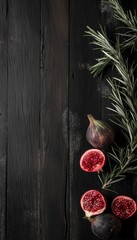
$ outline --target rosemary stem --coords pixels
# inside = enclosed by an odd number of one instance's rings
[[[103,190],[104,189],[107,189],[112,185],[114,180],[115,180],[122,174],[128,173],[127,172],[127,168],[129,167],[130,163],[131,159],[132,161],[132,156],[131,158],[133,151],[132,149],[128,157],[126,162],[125,163],[114,176],[113,174],[113,177],[112,177],[102,185]]]

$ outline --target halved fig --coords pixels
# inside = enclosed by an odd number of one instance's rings
[[[122,219],[126,219],[130,217],[136,212],[137,208],[136,202],[131,198],[127,196],[121,195],[122,196],[117,196],[113,201],[111,206],[112,208],[112,212],[118,217]]]
[[[83,170],[87,172],[97,172],[101,171],[105,163],[106,158],[104,154],[101,150],[97,149],[90,149],[88,150],[81,156],[80,161],[80,166],[82,169]]]
[[[86,191],[82,196],[80,202],[81,207],[85,213],[85,216],[88,218],[95,215],[101,214],[106,208],[106,202],[104,197],[99,191],[95,190],[88,190],[90,191]]]

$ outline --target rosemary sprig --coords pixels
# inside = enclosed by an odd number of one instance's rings
[[[134,50],[137,44],[137,16],[136,11],[134,11],[134,15],[131,11],[131,10],[125,12],[120,4],[118,0],[104,0],[102,1],[106,4],[108,4],[113,8],[114,12],[114,17],[119,21],[125,25],[120,27],[125,29],[128,30],[124,33],[123,34],[119,33],[118,34],[124,37],[124,40],[122,44],[122,48],[127,48],[132,47]]]
[[[87,36],[91,37],[95,40],[88,43],[91,44],[98,46],[94,49],[102,51],[104,54],[103,50],[104,51],[107,53],[106,56],[103,54],[104,56],[95,60],[97,60],[97,63],[90,67],[89,65],[89,71],[91,72],[96,76],[102,72],[107,65],[111,62],[111,58],[113,58],[113,54],[115,57],[115,53],[114,49],[109,42],[106,32],[100,27],[101,28],[101,32],[97,31],[97,32],[92,29],[88,26],[87,27],[87,31],[85,31],[86,35]],[[112,57],[108,58],[108,56],[107,56],[110,52],[112,53]],[[107,50],[110,49],[110,51]]]
[[[101,58],[97,59],[97,63],[89,68],[89,71],[96,76],[102,72],[106,66],[106,65],[111,63],[116,69],[119,73],[119,77],[115,77],[107,79],[108,82],[111,88],[111,93],[109,97],[112,102],[112,106],[108,109],[113,112],[114,116],[112,121],[122,129],[123,133],[127,140],[128,144],[123,148],[121,148],[116,145],[116,148],[112,147],[112,153],[108,153],[111,159],[113,159],[116,163],[115,167],[110,169],[110,173],[101,173],[99,176],[102,186],[102,188],[109,190],[113,184],[122,180],[126,178],[126,173],[137,173],[137,166],[134,165],[137,161],[137,157],[135,153],[137,149],[137,104],[136,106],[137,99],[136,84],[136,80],[134,76],[134,67],[132,64],[129,68],[128,61],[123,58],[121,51],[120,36],[116,38],[116,42],[115,46],[112,45],[107,36],[105,31],[101,27],[101,31],[95,31],[89,27],[87,29],[86,34],[94,39],[91,43],[97,46],[97,49],[101,51],[103,56]],[[107,0],[110,2],[119,2],[117,1]]]
[[[100,178],[100,179],[103,179],[102,184],[102,188],[105,189],[110,189],[112,185],[116,183],[125,179],[127,173],[132,173],[137,174],[137,166],[135,166],[133,165],[136,160],[137,162],[137,158],[134,153],[133,149],[131,149],[131,146],[128,146],[124,148],[118,148],[118,147],[114,149],[115,148],[112,148],[113,152],[108,154],[110,155],[110,156],[116,163],[115,167],[112,169],[110,173],[104,174],[102,171]],[[104,175],[103,178],[102,178],[102,174]]]

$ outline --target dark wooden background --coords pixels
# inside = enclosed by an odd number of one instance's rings
[[[82,153],[90,147],[85,138],[85,133],[88,125],[87,114],[91,113],[97,118],[107,120],[106,106],[110,103],[103,97],[107,91],[107,87],[101,78],[93,79],[86,68],[88,63],[93,64],[98,53],[92,51],[92,47],[88,45],[88,39],[83,36],[87,25],[99,30],[99,23],[106,26],[110,37],[114,38],[114,29],[117,24],[110,9],[105,7],[100,0],[0,0],[0,240],[70,240],[97,239],[91,232],[89,223],[83,219],[84,215],[80,207],[79,201],[81,196],[86,190],[94,188],[100,190],[100,184],[96,175],[83,172],[79,166],[79,159]],[[135,215],[132,219],[124,221],[122,231],[119,240],[137,240],[137,220]],[[128,194],[137,200],[137,178],[133,177],[122,183],[118,188],[120,194]],[[137,7],[136,0],[125,0],[121,3],[125,9],[133,9]],[[113,196],[109,193],[104,193],[108,199],[108,205]]]

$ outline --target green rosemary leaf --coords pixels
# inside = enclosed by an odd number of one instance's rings
[[[132,160],[132,164],[133,163],[137,162],[137,158],[135,158]]]
[[[137,167],[128,167],[130,168],[126,168],[126,172],[131,173],[137,174]]]
[[[120,177],[115,180],[111,181],[111,184],[113,184],[121,181],[125,179],[125,177],[121,178]]]
[[[112,119],[110,119],[110,121],[121,128],[124,128],[126,131],[126,126],[125,128],[123,124],[118,122],[118,119],[115,120],[115,121]]]
[[[132,143],[133,140],[132,131],[129,124],[127,122],[127,127],[129,134],[130,140]]]
[[[134,152],[137,148],[137,145],[136,142],[134,146],[133,144],[133,150]]]
[[[117,111],[114,109],[110,107],[107,107],[107,109],[117,114]]]
[[[120,106],[112,103],[113,107],[115,108],[117,113],[118,113],[118,115],[124,118],[125,118],[125,111],[124,113],[123,109],[120,108]]]
[[[103,185],[103,181],[100,175],[98,173],[98,177],[102,185]]]
[[[102,50],[102,51],[108,58],[109,59],[110,59],[115,62],[118,63],[117,59],[112,56],[108,53],[106,51]]]
[[[100,59],[101,60],[97,59],[98,63],[94,64],[96,65],[91,66],[88,68],[91,73],[95,75],[93,76],[96,76],[100,74],[109,63],[109,60],[104,58]]]
[[[120,163],[120,159],[115,155],[111,153],[107,153],[111,156],[112,159],[118,163]]]
[[[126,175],[122,174],[120,174],[119,177],[122,178],[126,178]]]
[[[126,86],[125,80],[124,82],[122,79],[114,77],[114,80],[120,83],[121,83]]]

